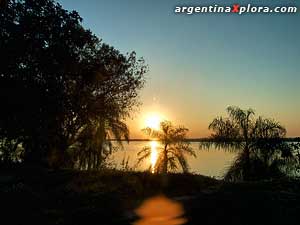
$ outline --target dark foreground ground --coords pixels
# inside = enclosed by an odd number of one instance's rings
[[[149,197],[164,194],[170,198],[181,203],[184,207],[187,224],[220,225],[265,225],[269,224],[300,225],[300,181],[286,180],[251,183],[226,183],[202,176],[196,175],[171,175],[167,177],[156,176],[146,173],[109,171],[101,172],[84,172],[68,170],[54,171],[32,168],[18,169],[0,171],[0,224],[6,225],[15,224],[21,225],[26,224],[37,224],[41,225],[56,224],[62,225],[117,224],[131,224],[138,219],[133,210],[140,206],[143,201]]]

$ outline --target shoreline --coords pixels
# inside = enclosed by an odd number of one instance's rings
[[[186,141],[191,142],[214,142],[216,141],[209,138],[187,138]],[[124,139],[120,140],[122,142],[139,142],[150,141],[154,141],[153,139],[141,138],[135,138],[127,140]],[[300,137],[287,137],[282,139],[285,141],[288,142],[296,142],[300,140]],[[110,139],[107,141],[114,141],[114,142],[118,141],[118,140],[114,139]]]
[[[9,224],[43,224],[47,225],[54,224],[66,225],[77,224],[92,224],[96,220],[100,224],[131,224],[138,219],[134,210],[139,207],[145,199],[162,195],[179,203],[183,206],[188,224],[231,225],[243,224],[250,225],[256,225],[258,220],[263,225],[296,224],[298,220],[298,213],[300,209],[300,180],[293,180],[289,179],[249,182],[229,183],[200,175],[186,174],[170,174],[166,176],[140,172],[124,172],[115,170],[93,171],[61,170],[52,170],[33,168],[18,168],[14,170],[0,171],[0,195],[2,204],[6,206],[2,211],[3,216],[2,221],[9,221]],[[250,218],[247,212],[252,212]],[[14,216],[17,211],[19,216]]]

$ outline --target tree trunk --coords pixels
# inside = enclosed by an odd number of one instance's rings
[[[167,145],[168,147],[167,143],[164,148],[164,150],[163,155],[164,153],[163,162],[163,169],[162,173],[165,174],[167,174],[168,170],[168,165],[167,150]]]

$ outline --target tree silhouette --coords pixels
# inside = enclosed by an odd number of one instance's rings
[[[72,159],[72,167],[79,169],[100,169],[106,164],[104,164],[107,157],[112,153],[113,149],[112,139],[116,140],[117,144],[122,147],[122,143],[121,139],[124,137],[129,142],[129,131],[127,126],[124,122],[117,120],[112,119],[112,120],[107,119],[100,121],[91,121],[90,124],[87,124],[78,135],[77,140],[73,145],[69,147],[69,153]]]
[[[137,59],[135,52],[124,55],[109,45],[105,44],[89,31],[81,26],[82,19],[76,11],[69,12],[51,0],[18,0],[14,1],[10,0],[5,6],[0,9],[0,58],[1,62],[0,75],[0,99],[1,103],[0,122],[0,139],[12,144],[6,146],[11,146],[15,143],[20,143],[24,149],[24,161],[32,163],[45,163],[54,151],[63,162],[68,156],[68,149],[82,137],[80,133],[93,125],[97,127],[104,121],[119,121],[120,125],[138,103],[138,90],[143,87],[144,81],[143,75],[148,70],[143,59]],[[90,142],[95,136],[85,136]],[[14,151],[13,147],[8,151]]]
[[[275,177],[284,175],[283,170],[290,168],[295,162],[295,158],[293,154],[294,150],[292,146],[284,141],[286,130],[280,123],[272,119],[264,118],[261,117],[255,118],[254,110],[251,109],[243,110],[238,107],[231,106],[227,108],[228,116],[227,118],[219,117],[215,118],[209,125],[209,129],[213,130],[211,137],[212,142],[202,143],[199,147],[207,147],[214,145],[218,148],[233,150],[239,152],[236,160],[229,169],[225,177],[227,180],[235,180],[240,179],[245,180]]]
[[[185,155],[196,157],[195,153],[191,147],[190,148],[190,143],[186,141],[186,136],[188,129],[184,127],[180,126],[176,127],[172,123],[168,121],[160,122],[160,130],[155,130],[148,127],[142,131],[151,138],[158,140],[161,144],[162,147],[158,147],[158,156],[157,161],[155,167],[155,172],[165,174],[171,171],[177,170],[179,165],[182,169],[184,173],[188,172],[189,168],[187,160]],[[151,154],[151,147],[145,146],[138,154],[138,161],[139,163],[147,158],[149,158]]]

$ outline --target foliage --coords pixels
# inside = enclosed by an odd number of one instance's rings
[[[129,131],[127,125],[123,122],[118,120],[106,118],[105,120],[92,121],[89,124],[85,125],[79,133],[75,143],[68,148],[69,152],[71,152],[73,160],[72,159],[73,164],[72,167],[80,169],[99,169],[104,166],[106,160],[112,152],[114,147],[111,139],[115,138],[118,145],[114,148],[120,147],[124,147],[122,145],[121,138],[124,137],[129,142]]]
[[[143,87],[144,81],[143,75],[147,70],[143,59],[137,59],[135,52],[124,55],[109,45],[105,44],[89,31],[81,26],[82,19],[77,12],[64,10],[60,5],[51,0],[9,0],[6,5],[0,9],[0,58],[1,62],[0,75],[0,99],[1,103],[0,122],[0,139],[22,144],[24,151],[24,160],[33,163],[42,163],[53,154],[56,162],[67,162],[67,159],[71,159],[73,154],[70,147],[75,145],[79,146],[85,159],[93,151],[92,157],[99,155],[96,151],[103,152],[104,139],[109,137],[108,133],[115,136],[115,138],[128,137],[128,130],[123,121],[137,104],[138,91]]]
[[[261,179],[272,178],[286,175],[295,166],[296,162],[294,152],[294,148],[291,144],[284,141],[286,130],[280,123],[272,119],[264,118],[261,117],[255,118],[254,110],[251,109],[243,110],[237,107],[231,106],[227,108],[228,116],[227,118],[219,117],[214,119],[209,126],[209,129],[213,130],[210,142],[204,143],[199,147],[207,147],[214,145],[218,148],[223,148],[231,150],[238,151],[237,158],[226,174],[224,179],[233,180],[242,180]]]
[[[11,140],[7,139],[3,138],[5,139],[1,139],[0,146],[0,161],[4,166],[8,166],[13,163],[17,163],[24,153],[23,150],[23,148],[21,147],[19,142],[15,140]]]
[[[127,156],[124,156],[120,164],[121,168],[120,166],[120,171],[127,172],[132,172],[136,169],[134,167],[130,166],[129,161],[130,161],[130,157],[129,156],[125,157]]]
[[[142,131],[149,136],[149,137],[159,141],[161,143],[161,147],[157,145],[158,156],[154,171],[158,173],[167,173],[170,171],[176,171],[180,165],[184,173],[188,172],[189,168],[187,160],[185,155],[196,157],[195,153],[191,147],[190,148],[190,143],[186,141],[186,136],[188,129],[184,127],[180,126],[176,127],[170,121],[165,121],[160,123],[160,130],[155,130],[148,127]],[[149,158],[152,150],[150,146],[145,146],[138,154],[139,159],[138,160],[139,163],[147,158]]]

